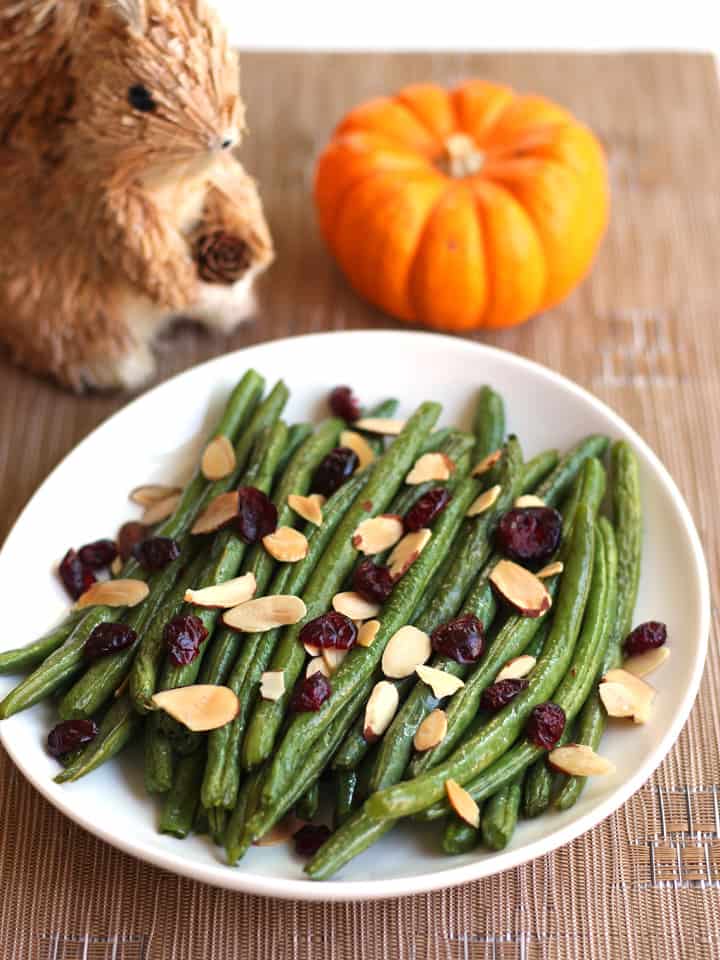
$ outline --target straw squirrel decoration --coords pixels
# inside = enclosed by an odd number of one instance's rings
[[[0,338],[18,363],[76,389],[138,385],[154,372],[152,340],[172,317],[186,316],[224,332],[246,316],[251,280],[272,261],[272,245],[256,187],[232,153],[244,129],[244,109],[239,94],[237,59],[215,14],[200,0],[0,0]]]

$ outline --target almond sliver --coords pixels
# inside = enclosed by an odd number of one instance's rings
[[[611,762],[595,753],[589,746],[580,744],[568,744],[556,748],[549,753],[548,758],[550,764],[558,770],[572,776],[587,776],[608,774],[615,771],[615,767]]]
[[[545,507],[545,501],[541,498],[533,494],[525,494],[515,498],[513,506],[517,508]]]
[[[380,622],[377,620],[368,620],[359,628],[356,642],[358,645],[366,648],[371,646],[375,639],[380,628]]]
[[[168,518],[174,513],[182,498],[182,494],[178,492],[170,495],[163,499],[155,501],[147,506],[142,516],[141,522],[149,526],[153,526]]]
[[[75,606],[79,609],[93,605],[100,605],[114,607],[134,607],[145,599],[149,593],[148,585],[143,581],[135,579],[119,579],[108,580],[96,582],[77,599]]]
[[[223,622],[233,629],[248,633],[263,632],[282,626],[294,624],[300,621],[306,614],[306,607],[303,601],[298,597],[287,595],[273,595],[248,601],[229,610],[223,615]]]
[[[285,692],[285,682],[284,671],[266,671],[261,675],[260,692],[261,699],[272,701],[276,701],[280,699]]]
[[[372,743],[379,739],[389,726],[397,710],[399,703],[399,694],[395,685],[387,681],[379,681],[374,687],[367,703],[364,717],[363,734],[365,741]]]
[[[499,497],[502,489],[500,485],[494,485],[477,497],[470,506],[466,513],[466,517],[472,517],[480,515],[490,509]]]
[[[212,500],[196,519],[191,529],[191,534],[201,534],[215,532],[233,520],[237,516],[239,505],[239,491],[233,490],[219,495]]]
[[[201,470],[206,479],[213,481],[225,478],[232,473],[236,465],[236,455],[232,444],[226,436],[220,434],[208,443],[201,458]]]
[[[347,591],[335,595],[332,601],[333,609],[337,612],[353,620],[367,620],[376,616],[380,609],[379,605],[368,601],[358,593],[353,591]]]
[[[324,647],[321,651],[321,655],[331,674],[335,673],[346,657],[350,650]]]
[[[175,486],[171,486],[160,484],[144,484],[133,489],[128,498],[133,502],[143,507],[148,507],[171,496],[182,493],[181,488]]]
[[[632,715],[635,723],[645,723],[649,718],[652,706],[656,693],[655,689],[645,681],[624,669],[618,668],[609,671],[602,679],[600,686],[600,692],[605,684],[619,684],[625,689],[634,707]]]
[[[212,730],[224,726],[235,718],[239,710],[239,701],[235,693],[227,687],[207,684],[197,684],[154,693],[152,700],[156,707],[163,710],[191,731],[200,732]]]
[[[322,656],[315,656],[308,662],[305,673],[306,678],[317,672],[321,672],[325,677],[330,677],[330,670]]]
[[[198,606],[227,609],[238,605],[250,600],[254,596],[256,589],[256,581],[253,572],[248,573],[219,584],[194,590],[190,588],[185,591],[184,601]]]
[[[500,595],[524,616],[537,617],[541,615],[551,607],[552,599],[542,580],[518,564],[508,560],[501,560],[494,567],[489,577],[490,581]]]
[[[396,544],[401,538],[403,534],[403,521],[397,516],[388,514],[362,520],[358,525],[352,537],[353,546],[365,555],[372,555],[388,549]]]
[[[446,454],[439,452],[429,452],[420,456],[405,478],[406,484],[415,485],[430,481],[447,481],[455,469],[455,464]]]
[[[306,557],[309,549],[307,538],[300,532],[289,526],[280,526],[272,533],[268,534],[262,538],[263,546],[272,557],[282,563],[292,563],[300,561]]]
[[[382,657],[382,670],[386,677],[397,679],[411,675],[419,665],[424,664],[429,658],[431,654],[431,645],[430,638],[426,633],[411,625],[405,625],[395,632],[388,642]]]
[[[432,533],[429,529],[424,528],[407,534],[396,544],[388,559],[389,572],[394,580],[403,576],[404,574],[420,555],[431,539]]]
[[[661,646],[630,657],[623,664],[623,669],[627,672],[637,677],[643,677],[660,667],[670,657],[670,648],[666,646]]]
[[[414,748],[419,752],[424,752],[438,745],[444,738],[447,732],[448,724],[447,715],[444,710],[437,708],[426,716],[417,729],[413,741]]]
[[[465,685],[462,679],[448,672],[430,666],[422,665],[416,666],[416,673],[424,683],[432,688],[434,696],[439,699],[452,695]]]
[[[479,826],[479,808],[477,804],[470,794],[453,779],[449,779],[445,781],[446,793],[451,806],[458,816],[467,823],[477,829]]]
[[[598,694],[609,717],[619,718],[632,717],[637,709],[637,705],[630,691],[623,684],[603,682],[598,686]]]
[[[508,661],[498,673],[494,681],[497,682],[507,679],[521,679],[528,675],[534,667],[537,661],[534,656],[527,654],[523,654]]]
[[[353,426],[358,430],[385,435],[397,435],[401,433],[405,426],[406,421],[398,419],[386,418],[362,418],[354,422]]]
[[[308,496],[304,496],[296,494],[292,494],[288,496],[288,506],[296,513],[305,520],[317,526],[322,526],[323,518],[322,508],[325,502],[325,498],[320,494],[312,494]]]
[[[482,459],[472,470],[472,476],[480,476],[487,472],[498,462],[502,455],[502,449],[499,449],[492,452]]]
[[[354,431],[350,430],[346,430],[340,433],[339,442],[340,446],[349,448],[358,456],[358,465],[357,470],[362,471],[372,463],[376,458],[375,453],[365,437]]]
[[[546,579],[558,575],[564,571],[564,564],[560,561],[554,561],[541,569],[536,575],[540,579]]]

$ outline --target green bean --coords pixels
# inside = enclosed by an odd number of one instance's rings
[[[352,814],[357,786],[357,774],[355,770],[338,771],[334,774],[335,790],[334,825],[337,830]]]
[[[537,487],[558,464],[560,458],[558,450],[552,449],[543,452],[532,458],[523,465],[520,486],[520,494],[533,493]]]
[[[479,829],[456,816],[452,816],[445,827],[441,845],[444,853],[455,855],[459,855],[470,852],[476,848],[480,841],[480,833]]]
[[[392,827],[392,822],[374,820],[367,812],[367,803],[350,817],[341,828],[333,833],[303,869],[312,880],[321,880],[328,879],[343,865],[362,852],[384,833]]]
[[[70,611],[61,624],[26,646],[6,651],[0,653],[0,674],[23,673],[34,669],[50,655],[63,645],[79,622],[87,613],[86,609]]]
[[[590,435],[582,440],[565,455],[561,459],[555,468],[534,492],[549,505],[554,505],[559,502],[570,487],[587,459],[591,457],[603,457],[608,445],[608,438],[602,435]]]
[[[261,766],[252,771],[245,779],[239,789],[236,803],[231,813],[226,828],[224,842],[229,865],[234,865],[245,853],[249,845],[245,843],[244,838],[245,830],[248,820],[255,808],[262,784],[265,768]]]
[[[438,450],[452,436],[461,432],[449,427],[441,427],[430,433],[421,445],[418,451],[418,455]],[[474,445],[474,437],[469,434],[460,434],[467,439],[469,448]]]
[[[319,783],[315,780],[299,799],[295,807],[295,812],[298,818],[305,820],[312,820],[317,814],[319,808],[320,796]]]
[[[207,811],[208,821],[208,826],[211,838],[216,845],[222,846],[224,842],[224,836],[227,824],[228,816],[228,812],[222,808],[215,807]]]
[[[121,696],[110,707],[100,725],[97,736],[86,747],[76,762],[68,766],[54,778],[57,783],[74,781],[93,771],[119,753],[139,729],[141,724],[141,718],[135,713],[127,696]]]
[[[503,398],[490,387],[486,385],[480,389],[475,411],[473,426],[473,430],[476,440],[474,455],[476,462],[482,459],[502,446],[505,436],[505,416]]]
[[[306,422],[289,425],[288,430],[286,445],[277,467],[277,475],[282,476],[297,451],[314,432],[313,424]]]
[[[159,831],[182,839],[188,835],[193,827],[199,805],[199,790],[205,756],[201,750],[180,759],[177,766],[172,787],[165,800],[158,825]]]
[[[171,789],[173,781],[174,769],[174,755],[169,738],[161,728],[158,713],[152,713],[145,722],[144,750],[144,779],[145,787],[148,793],[164,793]]]
[[[481,834],[484,845],[494,850],[500,850],[505,848],[512,837],[517,823],[522,793],[522,777],[517,777],[492,796],[484,805],[481,820]]]
[[[523,782],[523,810],[526,817],[534,818],[545,812],[550,805],[553,786],[553,773],[550,767],[546,756],[541,756],[529,766]],[[572,742],[572,724],[566,723],[565,728],[555,747],[560,747]]]

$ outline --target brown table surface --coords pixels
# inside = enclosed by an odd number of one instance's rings
[[[575,55],[316,55],[250,54],[243,56],[243,81],[251,130],[242,157],[258,177],[277,246],[277,263],[260,282],[258,317],[225,339],[183,328],[160,346],[158,381],[210,356],[263,341],[313,331],[395,325],[349,292],[320,244],[309,199],[314,159],[337,119],[355,102],[413,81],[430,80],[451,84],[474,74],[556,97],[596,129],[609,151],[613,196],[612,225],[593,274],[566,303],[518,330],[478,334],[476,338],[533,358],[573,378],[619,411],[657,450],[687,497],[705,545],[713,576],[717,575],[720,405],[720,337],[717,332],[720,204],[720,109],[716,68],[710,56],[677,54]],[[500,876],[434,894],[385,902],[344,905],[285,903],[217,890],[162,872],[117,852],[67,821],[45,803],[0,752],[0,956],[54,960],[172,960],[249,957],[265,960],[525,958],[717,958],[720,954],[720,707],[716,692],[720,665],[714,636],[699,700],[674,750],[646,786],[600,827],[558,851]],[[122,395],[73,396],[0,362],[0,538],[48,471],[92,428],[128,400]]]

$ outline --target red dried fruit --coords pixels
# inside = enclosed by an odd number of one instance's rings
[[[321,648],[349,649],[354,645],[357,638],[357,629],[353,621],[345,615],[335,611],[331,611],[310,621],[302,627],[299,636],[299,641],[303,644],[307,644]]]
[[[485,643],[485,636],[483,624],[474,614],[465,614],[438,626],[431,635],[431,642],[433,650],[442,655],[450,658],[461,664],[468,664],[476,662],[483,654]]]
[[[144,524],[136,521],[131,521],[122,525],[118,532],[117,540],[118,548],[121,557],[125,562],[133,555],[133,551],[135,546],[146,538],[150,528]]]
[[[157,571],[163,569],[180,555],[180,546],[174,539],[167,537],[151,537],[136,544],[133,550],[133,555],[144,569],[151,571]]]
[[[503,554],[520,563],[538,564],[547,561],[556,550],[560,542],[562,527],[562,517],[558,511],[549,507],[526,507],[510,509],[501,519],[497,528],[495,537],[498,548]]]
[[[496,682],[487,687],[483,692],[480,703],[482,709],[494,712],[500,710],[513,700],[521,691],[527,688],[529,682],[527,678],[508,678]]]
[[[197,657],[200,645],[207,639],[208,632],[200,618],[194,615],[178,615],[164,626],[163,637],[171,662],[178,666],[189,664]]]
[[[545,749],[550,750],[558,743],[565,727],[566,718],[564,710],[557,704],[550,702],[546,702],[536,706],[533,710],[526,725],[526,736],[535,746]]]
[[[117,555],[118,551],[117,547],[114,541],[109,539],[102,539],[90,543],[80,548],[78,554],[83,564],[93,570],[109,567]]]
[[[238,489],[239,498],[237,515],[234,524],[242,540],[248,544],[258,543],[263,537],[275,531],[277,527],[278,513],[276,507],[267,495],[257,488],[249,486],[243,486]]]
[[[296,853],[301,856],[306,857],[310,857],[314,855],[331,835],[331,830],[325,825],[319,825],[307,824],[294,834],[294,844]]]
[[[90,719],[72,719],[60,723],[53,728],[48,735],[47,746],[49,753],[55,757],[61,757],[89,743],[97,736],[98,728],[94,721]]]
[[[407,511],[404,517],[404,527],[407,532],[412,532],[429,527],[436,518],[445,509],[452,499],[450,492],[445,487],[436,487],[429,490],[417,500],[413,506]]]
[[[118,652],[132,645],[137,639],[136,631],[123,623],[104,622],[97,625],[86,640],[84,648],[84,655],[86,660],[95,660],[101,657]]]
[[[649,650],[663,646],[667,640],[667,629],[664,623],[656,621],[648,621],[637,626],[633,629],[624,641],[624,649],[626,656],[630,656],[643,653]]]
[[[295,712],[313,712],[319,710],[323,703],[330,697],[331,689],[329,681],[321,672],[318,671],[304,678],[295,690],[291,702],[291,709]]]
[[[334,415],[349,422],[353,422],[359,418],[361,414],[361,410],[359,402],[349,386],[338,386],[333,389],[329,396],[329,405],[331,410]]]
[[[58,571],[61,580],[67,592],[73,600],[77,600],[97,580],[93,573],[81,560],[77,552],[71,548],[65,555],[59,564]]]
[[[383,604],[393,591],[394,582],[388,567],[375,564],[371,559],[367,558],[360,563],[353,574],[353,589],[369,602]]]
[[[358,466],[359,460],[357,454],[348,447],[337,447],[328,453],[315,471],[311,485],[312,491],[329,497],[346,482]]]

